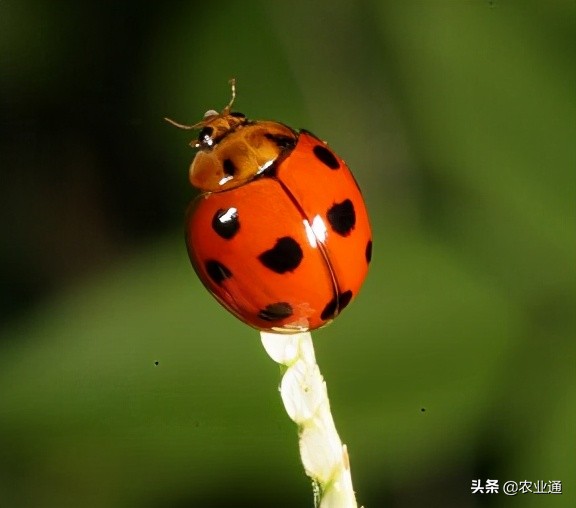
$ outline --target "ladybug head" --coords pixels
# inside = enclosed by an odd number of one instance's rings
[[[235,100],[236,94],[235,80],[233,77],[229,82],[231,86],[231,98],[229,102],[220,113],[214,110],[208,110],[201,121],[192,125],[181,124],[165,117],[166,121],[181,129],[188,130],[200,130],[197,140],[190,143],[194,148],[200,148],[204,150],[209,150],[223,137],[230,132],[234,130],[240,125],[246,122],[246,116],[241,113],[231,112],[231,108]]]
[[[205,150],[211,150],[219,140],[242,124],[246,123],[246,117],[243,113],[227,112],[226,109],[221,113],[211,110],[207,111],[203,120],[194,126],[196,128],[200,130],[197,140],[190,144],[195,148],[199,148]]]

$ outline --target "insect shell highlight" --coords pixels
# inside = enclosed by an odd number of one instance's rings
[[[346,163],[321,140],[306,130],[297,131],[279,122],[248,120],[244,114],[230,111],[235,96],[232,84],[232,100],[221,113],[210,110],[199,124],[188,126],[172,123],[181,128],[200,130],[194,146],[199,149],[190,167],[189,182],[203,192],[189,207],[186,226],[186,243],[192,264],[204,286],[229,311],[248,325],[263,331],[293,333],[319,328],[331,322],[356,296],[366,276],[372,253],[371,231],[367,211],[359,188]]]

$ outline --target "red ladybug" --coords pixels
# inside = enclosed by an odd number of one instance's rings
[[[186,226],[186,241],[191,262],[203,284],[224,307],[245,323],[259,330],[292,333],[315,329],[330,323],[356,296],[366,276],[372,253],[371,231],[367,211],[359,188],[347,165],[324,142],[306,130],[297,131],[279,122],[248,120],[244,114],[230,111],[236,92],[232,80],[232,99],[222,112],[208,111],[202,121],[191,127],[169,121],[180,128],[200,130],[195,146],[199,150],[190,166],[189,181],[203,192],[189,207]]]

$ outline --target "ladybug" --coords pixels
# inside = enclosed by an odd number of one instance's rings
[[[235,96],[235,83],[232,79],[232,99],[220,114],[210,109],[199,123],[189,126],[166,120],[180,128],[200,130],[197,140],[191,143],[198,151],[190,166],[189,177],[191,184],[203,192],[189,206],[186,222],[186,242],[191,263],[205,288],[231,313],[247,324],[261,331],[291,333],[317,329],[331,322],[356,296],[366,276],[372,253],[371,229],[365,204],[359,187],[345,162],[328,147],[326,143],[307,130],[295,130],[279,122],[249,120],[244,114],[231,111]]]

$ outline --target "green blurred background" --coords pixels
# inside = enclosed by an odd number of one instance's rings
[[[193,124],[210,108],[221,109],[229,98],[228,78],[238,78],[237,109],[256,119],[272,119],[314,131],[348,161],[363,189],[374,227],[374,258],[363,292],[334,325],[314,333],[318,359],[328,385],[337,426],[349,449],[358,501],[368,508],[387,507],[575,506],[576,465],[575,221],[576,147],[576,2],[473,0],[369,1],[65,2],[1,0],[0,5],[0,194],[2,231],[0,257],[0,507],[162,508],[255,506],[312,506],[311,488],[299,462],[296,430],[285,414],[277,390],[280,372],[261,347],[258,334],[226,314],[204,290],[189,265],[183,240],[183,214],[194,192],[187,183],[190,135],[164,124],[163,116]],[[471,495],[471,479],[563,481],[564,495]]]

